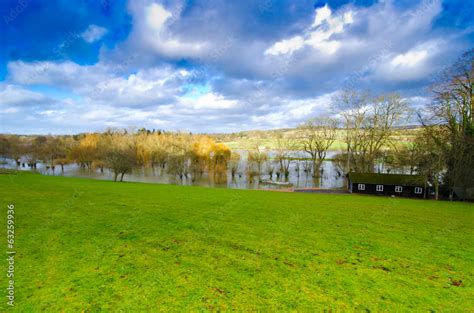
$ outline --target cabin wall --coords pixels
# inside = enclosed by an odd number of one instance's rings
[[[420,186],[418,187],[422,188],[422,194],[415,194],[415,186],[402,186],[403,188],[401,193],[395,191],[396,185],[384,185],[383,191],[377,191],[375,187],[379,184],[365,184],[365,190],[358,190],[358,183],[351,183],[352,192],[355,193],[367,194],[380,195],[390,196],[392,195],[404,197],[423,198],[424,196],[424,188]]]

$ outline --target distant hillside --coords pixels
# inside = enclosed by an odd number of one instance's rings
[[[209,134],[209,136],[213,137],[216,141],[224,143],[232,149],[241,150],[247,150],[255,148],[257,146],[263,146],[269,149],[273,149],[276,148],[276,139],[281,136],[285,138],[294,137],[298,136],[298,128],[281,128],[283,129],[263,130],[254,130],[230,133]],[[394,136],[399,143],[408,143],[412,142],[417,133],[422,128],[419,126],[405,126],[403,127],[398,127],[395,132]],[[345,148],[344,137],[345,132],[341,128],[338,133],[338,138],[330,150],[340,150]]]

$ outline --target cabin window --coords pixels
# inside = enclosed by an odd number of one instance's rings
[[[365,190],[365,184],[358,184],[358,190],[363,190],[361,191]]]
[[[396,186],[395,188],[395,192],[400,193],[402,192],[403,188],[402,186]]]
[[[420,187],[415,187],[414,192],[416,194],[422,194],[422,188]]]
[[[383,185],[376,185],[376,191],[381,192],[383,191],[384,187]]]

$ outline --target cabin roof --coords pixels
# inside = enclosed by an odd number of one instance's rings
[[[352,183],[378,184],[389,185],[412,186],[424,186],[426,181],[424,177],[420,175],[413,175],[391,174],[365,173],[360,173],[350,172],[349,177]]]

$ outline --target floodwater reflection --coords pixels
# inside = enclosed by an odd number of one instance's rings
[[[294,188],[341,188],[345,185],[343,176],[332,161],[323,161],[320,177],[314,178],[304,167],[301,161],[293,161],[290,166],[288,179],[282,175],[278,176],[274,172],[271,176],[263,170],[260,176],[250,176],[247,170],[247,160],[245,154],[239,165],[239,170],[232,176],[230,168],[227,172],[215,174],[204,172],[200,175],[184,177],[182,180],[176,175],[169,174],[166,169],[160,168],[136,168],[132,173],[125,175],[124,181],[153,183],[202,186],[210,187],[244,189],[271,189]],[[110,170],[106,169],[95,169],[89,170],[81,167],[76,164],[69,164],[64,166],[64,171],[58,166],[53,170],[40,162],[34,170],[44,175],[49,175],[75,177],[81,177],[105,180],[113,180],[114,176]],[[17,166],[15,162],[7,159],[0,167],[23,170],[32,170],[27,166]],[[244,154],[241,150],[241,155]]]

